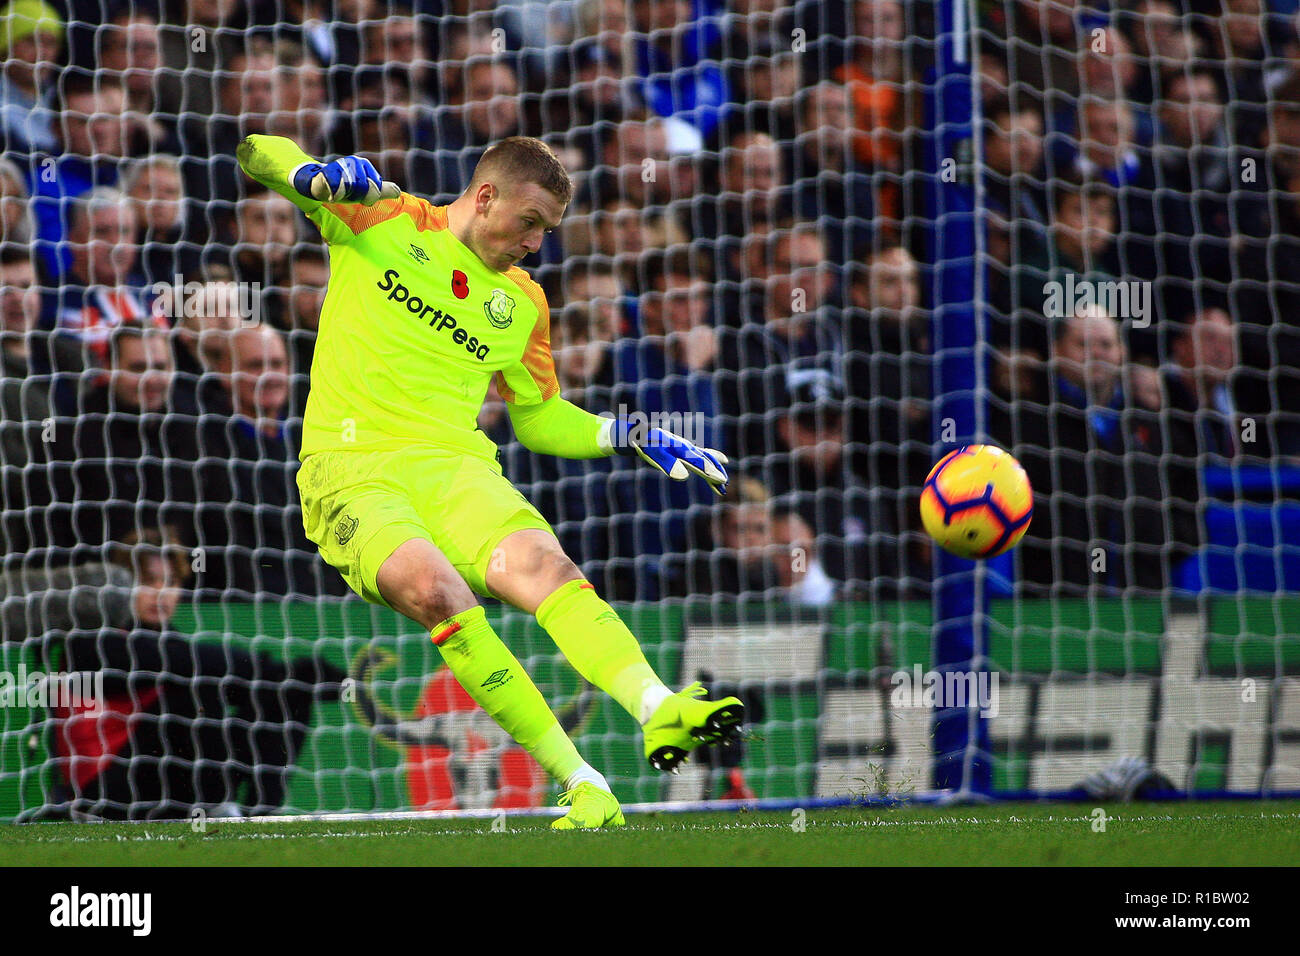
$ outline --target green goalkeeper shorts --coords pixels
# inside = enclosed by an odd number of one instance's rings
[[[493,596],[484,581],[495,547],[507,536],[517,530],[538,529],[554,533],[537,509],[506,479],[496,461],[421,447],[388,452],[328,451],[308,455],[297,475],[306,534],[319,548],[324,559],[338,569],[350,587],[367,601],[389,607],[378,591],[376,580],[380,567],[402,543],[417,537],[433,542],[478,595]]]

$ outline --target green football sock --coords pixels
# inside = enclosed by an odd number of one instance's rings
[[[447,619],[432,630],[431,637],[454,676],[477,703],[556,780],[565,784],[586,765],[527,672],[493,630],[480,605]]]
[[[670,693],[648,663],[636,639],[613,608],[596,593],[594,586],[583,580],[574,580],[564,584],[542,602],[536,612],[536,618],[576,670],[589,682],[607,693],[643,725],[648,717],[644,712],[648,705],[660,703]]]

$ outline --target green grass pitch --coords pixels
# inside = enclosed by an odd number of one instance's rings
[[[1060,865],[1079,866],[1296,865],[1300,860],[1300,803],[1239,801],[1105,805],[1105,831],[1098,831],[1097,805],[1035,803],[950,807],[865,807],[797,812],[629,813],[627,826],[613,831],[554,833],[545,817],[506,818],[504,830],[493,831],[491,819],[335,821],[209,821],[206,832],[194,832],[188,823],[122,824],[40,824],[0,827],[0,866],[432,865],[708,865]]]

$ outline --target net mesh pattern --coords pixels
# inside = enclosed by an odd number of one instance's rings
[[[730,457],[730,496],[719,501],[702,481],[671,482],[632,459],[564,460],[534,455],[514,440],[504,402],[491,390],[477,424],[498,445],[504,474],[539,508],[584,574],[623,611],[666,680],[742,692],[762,733],[744,748],[703,752],[691,772],[665,785],[644,767],[635,726],[577,679],[529,616],[493,607],[493,618],[589,756],[627,796],[658,798],[896,794],[932,788],[928,705],[891,695],[891,676],[929,664],[937,556],[917,509],[928,469],[955,441],[936,412],[942,294],[934,237],[950,227],[944,190],[972,196],[978,240],[968,266],[976,317],[982,435],[1017,455],[1036,489],[1034,519],[1020,548],[986,566],[993,593],[984,666],[1002,681],[989,758],[1000,790],[1062,790],[1123,757],[1143,758],[1179,789],[1300,787],[1294,747],[1300,557],[1292,538],[1300,438],[1300,37],[1293,3],[1249,0],[1143,0],[1121,3],[980,1],[965,18],[976,123],[961,155],[935,157],[938,8],[930,2],[437,2],[18,2],[0,14],[0,309],[3,313],[4,673],[103,674],[107,712],[15,690],[0,713],[0,819],[41,810],[139,817],[204,812],[530,805],[551,792],[535,766],[470,705],[418,628],[356,598],[305,535],[295,477],[329,256],[318,232],[288,201],[241,174],[234,149],[250,133],[288,136],[315,158],[359,154],[408,191],[442,205],[462,193],[487,145],[516,133],[545,139],[570,172],[576,191],[561,225],[524,264],[546,291],[562,395],[590,411],[636,415]],[[1182,704],[1159,691],[1172,678],[1194,682]],[[1260,705],[1235,698],[1257,679]]]

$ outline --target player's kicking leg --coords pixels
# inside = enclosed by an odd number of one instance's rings
[[[485,580],[491,592],[526,612],[533,613],[574,668],[587,680],[613,697],[643,728],[646,758],[654,769],[674,772],[691,751],[702,744],[731,741],[739,734],[744,709],[740,699],[730,697],[715,701],[697,699],[705,693],[698,683],[677,694],[671,692],[650,667],[637,641],[615,611],[599,595],[563,551],[552,533],[528,528],[508,535],[498,546]]]
[[[435,544],[421,537],[405,541],[383,562],[376,576],[376,587],[392,608],[428,628],[448,667],[472,698],[549,772],[566,790],[561,802],[572,805],[568,814],[553,824],[555,829],[586,829],[623,825],[625,818],[604,777],[583,760],[528,674],[492,629],[470,588]]]

